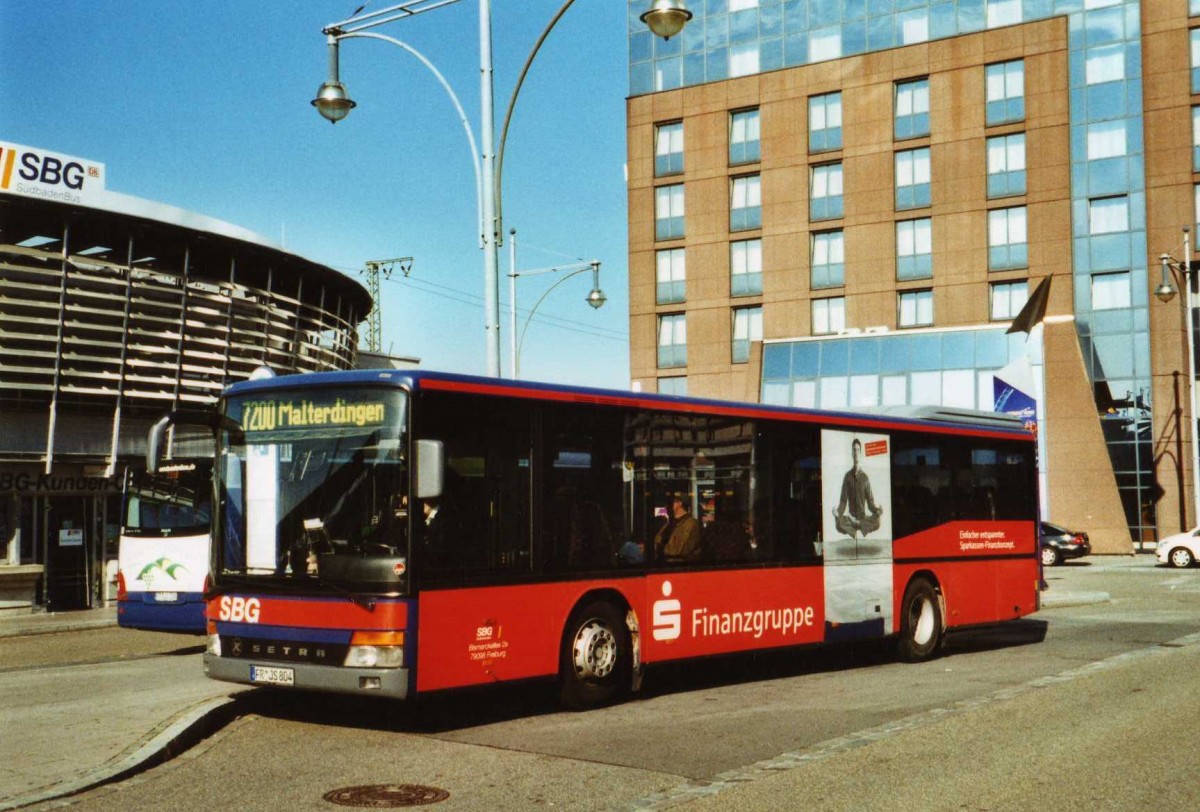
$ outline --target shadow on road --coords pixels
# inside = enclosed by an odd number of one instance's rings
[[[970,629],[954,632],[948,635],[945,651],[947,656],[1008,648],[1033,644],[1043,642],[1048,632],[1049,623],[1044,620],[1023,618],[994,626]]]
[[[236,695],[237,715],[252,714],[319,725],[420,733],[440,733],[560,712],[553,680],[535,681],[440,692],[407,702],[262,688]],[[883,665],[895,662],[894,641],[871,640],[827,645],[819,648],[789,649],[713,657],[697,661],[663,664],[647,669],[641,693],[629,701],[692,691]],[[947,657],[1032,644],[1044,640],[1049,625],[1046,621],[1023,619],[996,626],[950,633],[943,656]]]

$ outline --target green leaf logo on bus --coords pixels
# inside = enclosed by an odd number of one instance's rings
[[[137,576],[138,580],[144,581],[148,584],[152,584],[157,572],[161,572],[173,580],[177,580],[176,573],[182,570],[187,572],[187,568],[183,563],[174,562],[164,556],[146,565]]]

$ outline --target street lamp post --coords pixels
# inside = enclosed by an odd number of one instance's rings
[[[491,0],[478,0],[481,92],[480,131],[481,166],[477,170],[477,193],[480,204],[481,244],[484,252],[485,322],[487,374],[495,378],[500,375],[499,297],[498,285],[498,248],[502,240],[500,216],[502,193],[498,165],[502,165],[503,139],[500,156],[496,155],[492,144],[495,136]],[[407,0],[381,10],[357,15],[324,28],[329,48],[329,74],[312,103],[325,118],[333,123],[344,119],[355,106],[339,76],[338,45],[341,40],[369,29],[459,2],[459,0]],[[692,16],[683,0],[653,0],[649,9],[639,18],[657,35],[666,39],[678,33]],[[521,79],[545,37],[575,0],[566,0],[542,35],[526,63]],[[521,85],[518,81],[509,104],[504,126],[505,133]],[[396,40],[376,36],[392,42],[415,53],[412,49]],[[472,142],[473,158],[475,147],[467,124],[468,136]],[[433,66],[421,57],[429,68]]]
[[[1184,289],[1184,299],[1189,387],[1189,439],[1191,444],[1190,459],[1192,472],[1193,524],[1200,523],[1200,450],[1197,446],[1197,406],[1195,343],[1193,328],[1193,287],[1195,280],[1191,259],[1190,228],[1185,226],[1183,230],[1184,261],[1180,263],[1167,254],[1160,255],[1162,270],[1162,281],[1155,291],[1156,298],[1165,303],[1175,298],[1176,290],[1172,283],[1173,276]]]
[[[597,260],[566,264],[524,271],[516,271],[516,229],[510,231],[509,249],[510,253],[509,265],[510,337],[510,372],[513,379],[520,378],[520,353],[528,327],[537,309],[552,291],[567,280],[590,270],[592,274],[592,288],[585,298],[586,303],[594,309],[600,309],[608,299],[599,286],[599,271],[601,263]],[[568,272],[545,291],[527,315],[518,340],[517,328],[516,279],[520,277],[564,272]]]

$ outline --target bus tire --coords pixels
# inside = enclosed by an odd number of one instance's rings
[[[916,578],[907,586],[901,606],[900,634],[898,644],[898,655],[904,662],[919,662],[932,658],[939,649],[943,639],[944,627],[940,600],[936,588],[925,578]]]
[[[565,630],[560,666],[560,700],[566,708],[581,710],[595,707],[611,702],[628,683],[632,657],[630,635],[622,612],[606,601],[593,601],[572,614]]]

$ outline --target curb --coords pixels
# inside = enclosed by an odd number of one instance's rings
[[[117,626],[119,622],[115,618],[107,619],[80,621],[59,621],[52,623],[34,624],[11,628],[4,628],[5,624],[0,621],[0,638],[30,636],[104,628]]]
[[[131,752],[125,752],[78,778],[61,781],[6,800],[0,800],[0,812],[11,810],[80,793],[108,783],[119,781],[170,760],[229,723],[239,715],[233,697],[225,696],[203,701],[180,713],[161,725]]]

